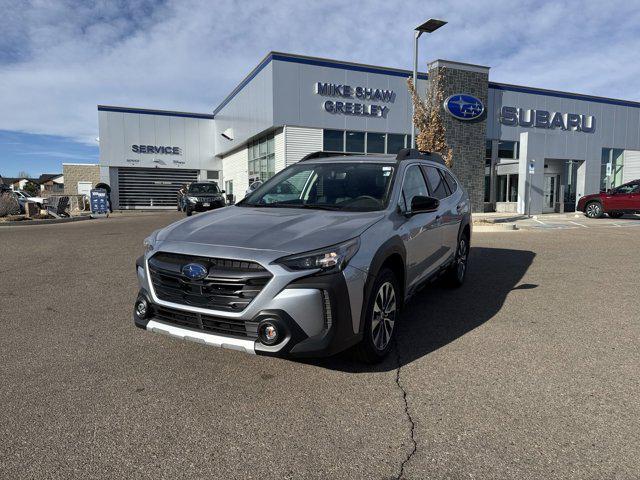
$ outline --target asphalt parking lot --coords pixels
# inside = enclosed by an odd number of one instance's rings
[[[134,263],[146,234],[180,217],[174,213],[140,215],[49,226],[0,228],[0,382],[0,478],[355,478],[600,479],[631,479],[640,476],[640,298],[638,294],[640,230],[632,228],[574,228],[475,234],[466,286],[453,292],[436,286],[424,290],[407,308],[399,332],[397,349],[386,362],[373,368],[354,363],[348,355],[322,361],[300,362],[246,355],[148,333],[134,327],[130,315],[137,290]]]
[[[533,216],[532,218],[519,219],[517,222],[518,228],[531,229],[571,229],[594,228],[598,229],[605,228],[629,228],[640,227],[640,215],[625,215],[616,219],[607,216],[597,219],[588,218],[580,212],[577,213],[549,214]]]

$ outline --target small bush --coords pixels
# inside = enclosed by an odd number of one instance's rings
[[[0,217],[4,217],[10,215],[16,215],[20,214],[20,206],[14,194],[8,192],[0,194]]]

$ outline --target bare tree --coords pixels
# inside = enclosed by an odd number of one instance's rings
[[[20,178],[31,178],[31,175],[26,171],[19,171],[17,177]]]
[[[439,79],[445,74],[444,67],[438,76],[432,76],[430,87],[427,93],[426,102],[420,98],[411,78],[407,80],[408,89],[412,97],[414,108],[413,121],[417,131],[416,140],[416,144],[419,150],[434,152],[441,154],[448,168],[452,166],[452,152],[446,141],[446,132],[443,121],[442,114],[442,107],[444,94],[442,85]]]

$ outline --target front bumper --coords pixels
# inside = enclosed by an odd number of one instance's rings
[[[224,200],[219,199],[217,200],[192,202],[188,201],[187,205],[190,210],[199,212],[211,210],[224,207],[226,204]]]
[[[255,354],[284,357],[313,357],[328,356],[350,347],[359,341],[361,335],[355,331],[351,311],[353,303],[350,298],[344,272],[325,275],[315,275],[298,278],[290,282],[274,296],[267,298],[256,297],[242,315],[231,317],[223,312],[213,310],[205,312],[201,309],[173,304],[169,307],[155,296],[147,278],[144,259],[140,257],[136,267],[141,288],[137,299],[143,298],[148,304],[148,312],[145,318],[139,318],[134,309],[133,316],[135,325],[146,330],[200,343]],[[260,340],[258,330],[262,321],[276,322],[281,338],[276,345],[267,345]],[[362,277],[362,289],[365,283]],[[360,314],[358,306],[356,316]]]

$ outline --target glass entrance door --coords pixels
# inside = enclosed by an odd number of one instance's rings
[[[555,212],[557,199],[558,181],[558,175],[552,174],[545,174],[544,181],[544,194],[543,213]]]

